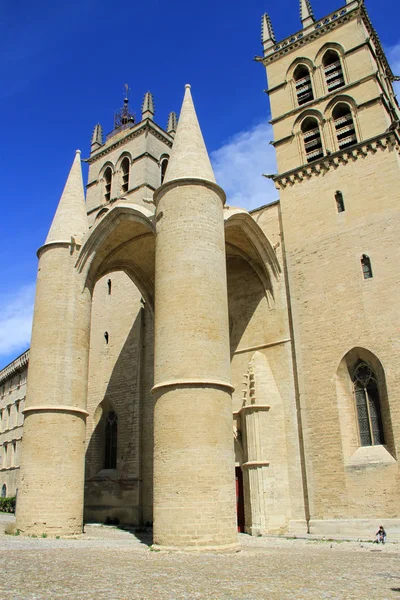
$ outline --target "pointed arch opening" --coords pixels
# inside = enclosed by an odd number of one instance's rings
[[[105,169],[103,177],[104,181],[104,202],[109,202],[111,198],[111,192],[112,174],[112,170],[110,166],[109,166]]]
[[[128,156],[124,157],[121,163],[121,194],[128,192],[129,186],[130,164],[130,163]]]
[[[1,498],[6,498],[7,496],[7,488],[6,484],[4,484],[2,485],[1,494]]]
[[[324,156],[320,127],[317,119],[313,117],[306,117],[301,125],[301,130],[303,137],[304,148],[307,164]]]
[[[334,107],[332,114],[339,151],[357,143],[357,137],[351,107],[346,103],[341,102]]]
[[[294,72],[293,77],[295,82],[295,86],[297,101],[298,105],[301,106],[310,101],[314,99],[310,70],[307,66],[303,64],[299,64],[296,68]]]
[[[325,79],[328,91],[329,92],[336,90],[345,85],[343,70],[341,62],[339,55],[335,50],[329,49],[325,53],[322,59],[322,63],[324,72]]]
[[[169,161],[169,157],[167,156],[163,156],[160,161],[160,179],[161,185],[163,184],[165,177]]]

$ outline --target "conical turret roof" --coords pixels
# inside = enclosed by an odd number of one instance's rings
[[[72,236],[82,240],[88,229],[81,165],[80,150],[77,150],[72,166],[53,220],[45,244],[56,241],[69,241]]]
[[[165,176],[164,183],[183,178],[198,178],[210,181],[215,183],[215,178],[199,124],[193,102],[190,89],[190,85],[186,85],[184,98],[179,118],[171,155]]]

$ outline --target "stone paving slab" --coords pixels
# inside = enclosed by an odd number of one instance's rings
[[[242,552],[228,555],[212,554],[178,554],[151,551],[149,536],[140,539],[131,533],[110,527],[86,526],[86,533],[76,539],[29,538],[4,535],[4,524],[13,520],[0,515],[0,600],[47,600],[51,599],[108,600],[290,600],[316,599],[321,600],[382,600],[396,598],[400,600],[400,550],[398,544],[377,545],[370,543],[344,542],[279,538],[253,538],[241,534]]]

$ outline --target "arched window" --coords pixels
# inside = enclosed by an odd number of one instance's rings
[[[327,87],[329,92],[338,89],[344,85],[344,79],[342,67],[340,59],[338,53],[332,50],[328,50],[324,55],[322,61]]]
[[[110,410],[107,415],[106,419],[105,430],[105,452],[104,469],[116,469],[117,463],[117,420],[117,416],[116,411]]]
[[[7,496],[7,488],[6,484],[3,484],[2,487],[1,492],[1,496],[2,498],[6,498]]]
[[[310,71],[305,65],[302,64],[297,66],[294,72],[294,77],[297,100],[299,106],[300,106],[314,99],[313,91],[312,87]]]
[[[371,261],[369,257],[367,255],[363,254],[361,258],[361,263],[363,274],[364,279],[368,279],[373,277],[372,270]]]
[[[343,195],[341,191],[336,191],[335,196],[335,198],[337,210],[338,213],[343,212],[345,211],[344,200]]]
[[[367,363],[360,360],[355,369],[353,376],[353,381],[358,420],[361,446],[381,445],[384,444],[384,438],[381,414],[379,393],[377,379],[373,371]]]
[[[303,122],[301,126],[301,130],[303,135],[304,147],[305,147],[306,159],[308,163],[318,159],[323,156],[323,151],[322,144],[321,135],[318,122],[316,118],[311,117],[307,117]]]
[[[160,169],[161,167],[161,184],[163,184],[163,183],[168,165],[168,160],[169,159],[165,158],[161,161]]]
[[[111,190],[112,172],[111,167],[107,167],[104,172],[104,200],[105,202],[109,202],[111,197]]]
[[[121,173],[122,177],[121,184],[121,193],[125,193],[128,191],[129,185],[129,180],[130,164],[129,159],[130,158],[126,157],[122,160],[121,165]]]
[[[336,105],[332,112],[339,149],[341,150],[354,144],[358,142],[357,141],[354,122],[349,104],[341,103]]]

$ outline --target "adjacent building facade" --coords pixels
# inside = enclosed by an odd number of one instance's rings
[[[224,191],[216,184],[187,85],[179,121],[172,112],[165,130],[155,123],[152,95],[146,93],[139,123],[130,112],[127,98],[106,140],[97,124],[92,137],[86,200],[83,191],[80,158],[77,154],[47,239],[39,251],[39,268],[26,405],[15,388],[15,400],[21,402],[14,430],[8,413],[17,411],[7,383],[26,372],[26,354],[0,372],[7,388],[0,400],[3,413],[1,474],[10,496],[18,485],[17,524],[23,533],[74,533],[81,530],[82,519],[137,524],[154,523],[154,542],[165,548],[236,550],[236,527],[251,534],[306,533],[370,536],[382,522],[393,536],[400,535],[398,451],[400,442],[399,351],[400,311],[397,299],[399,287],[399,110],[392,86],[394,77],[362,1],[356,0],[316,22],[308,0],[301,0],[302,30],[277,44],[268,15],[264,15],[262,33],[264,55],[257,60],[266,67],[279,173],[270,175],[279,191],[279,201],[249,212],[226,204]],[[18,452],[13,446],[21,439],[22,407],[25,418],[21,477],[17,482]]]

